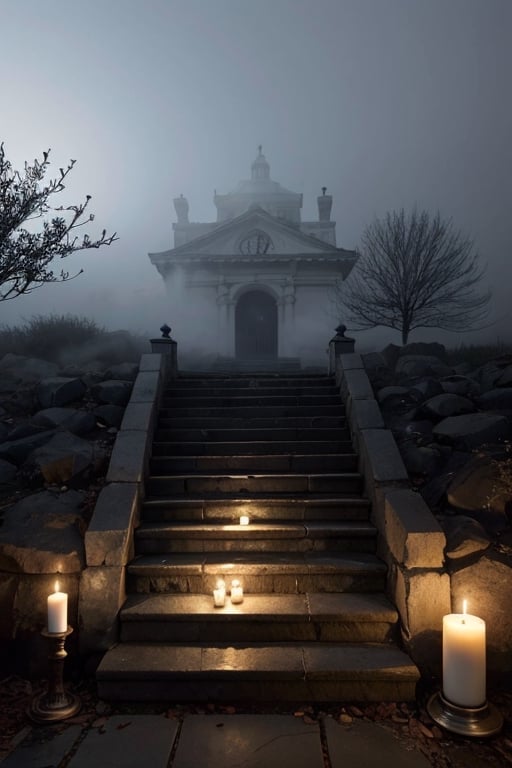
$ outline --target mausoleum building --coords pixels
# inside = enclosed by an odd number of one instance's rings
[[[180,348],[180,354],[202,366],[265,367],[272,368],[293,359],[305,366],[327,364],[326,348],[338,320],[332,300],[332,288],[336,281],[346,279],[355,264],[357,253],[336,246],[335,222],[331,220],[332,197],[323,189],[318,199],[318,221],[301,221],[302,194],[290,191],[270,178],[270,167],[260,148],[251,168],[251,178],[240,182],[231,193],[213,195],[218,217],[215,222],[202,223],[190,222],[188,201],[182,195],[174,200],[177,222],[173,224],[174,248],[148,256],[164,279],[170,300],[168,318]]]

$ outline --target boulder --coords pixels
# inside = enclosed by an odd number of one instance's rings
[[[467,376],[457,375],[450,376],[444,377],[438,382],[443,391],[450,394],[454,394],[467,397],[474,397],[480,395],[480,387],[477,381]]]
[[[96,425],[96,417],[90,412],[71,408],[55,407],[44,409],[39,411],[33,416],[32,421],[35,424],[46,428],[59,427],[68,431],[76,435],[84,435],[92,431]]]
[[[45,427],[30,422],[27,422],[16,425],[7,435],[6,440],[13,441],[39,434],[44,431]],[[46,429],[51,426],[53,425],[46,425]]]
[[[81,571],[85,564],[83,539],[81,531],[85,530],[81,510],[85,497],[81,492],[70,490],[63,494],[54,494],[47,491],[43,491],[24,498],[5,512],[2,526],[0,528],[0,570],[12,573],[73,573]]]
[[[55,430],[45,430],[17,440],[4,442],[0,444],[0,458],[10,461],[19,466],[24,462],[27,457],[34,449],[47,443],[55,435]]]
[[[37,382],[49,377],[53,377],[57,375],[59,367],[55,364],[41,359],[22,356],[11,353],[7,353],[0,361],[0,371],[2,374],[7,373],[12,377],[24,382]]]
[[[474,403],[466,397],[454,394],[443,393],[431,398],[423,403],[421,409],[424,414],[435,421],[446,417],[472,413],[476,410]]]
[[[92,389],[92,396],[102,403],[124,406],[128,403],[133,385],[132,381],[112,380],[113,379],[96,384]]]
[[[405,355],[400,356],[396,364],[395,371],[398,374],[409,377],[436,376],[444,376],[452,374],[452,369],[437,357],[426,355]]]
[[[409,437],[431,437],[433,430],[433,423],[429,420],[413,420],[406,424],[403,430],[404,434]]]
[[[489,411],[512,412],[512,388],[495,388],[484,393],[478,400],[478,404],[481,409],[485,411]]]
[[[109,404],[104,404],[95,408],[93,412],[98,421],[106,427],[110,427],[119,428],[123,419],[125,409],[121,406]]]
[[[512,355],[506,354],[487,362],[477,370],[476,375],[480,384],[482,392],[487,391],[496,387],[498,382],[503,375],[505,370],[512,365]]]
[[[412,389],[413,392],[418,393],[418,399],[424,400],[429,399],[443,393],[443,389],[438,380],[432,377],[426,377],[414,382]]]
[[[494,532],[502,530],[507,526],[507,505],[510,494],[501,481],[500,468],[500,463],[489,456],[482,454],[478,454],[470,459],[466,464],[455,473],[447,489],[447,499],[450,505],[456,509],[467,511],[470,516],[479,520],[487,530]]]
[[[139,365],[136,363],[129,363],[125,362],[112,366],[106,371],[105,376],[106,379],[116,380],[133,381],[136,379],[139,369]]]
[[[512,625],[512,613],[510,609],[510,596],[512,592],[512,570],[509,563],[496,553],[489,551],[476,562],[460,569],[451,574],[452,603],[455,611],[461,611],[463,600],[468,600],[468,612],[478,616],[486,622],[486,636],[488,664],[493,670],[510,672]]]
[[[84,473],[92,467],[94,456],[93,446],[88,442],[68,432],[64,431],[55,433],[51,440],[41,447],[34,450],[28,458],[29,463],[36,466],[43,476],[45,481],[50,484],[64,484],[69,482],[78,475]]]
[[[17,467],[12,463],[2,459],[0,459],[0,485],[4,485],[12,483],[16,479],[17,471]]]
[[[498,414],[482,413],[474,413],[449,417],[444,419],[435,426],[433,430],[434,437],[440,442],[449,444],[461,449],[469,450],[488,443],[494,443],[506,439],[509,435],[509,425],[506,417]]]
[[[380,353],[385,363],[390,369],[394,370],[397,361],[400,355],[400,347],[394,344],[388,344]]]
[[[435,342],[414,342],[403,346],[399,351],[399,356],[417,355],[424,356],[432,356],[444,361],[446,360],[446,349],[443,344]]]
[[[413,440],[406,440],[400,444],[399,448],[405,465],[410,474],[429,476],[435,472],[439,464],[440,458],[440,452],[434,448],[426,446],[417,446]]]
[[[512,365],[508,365],[503,372],[497,381],[496,384],[497,387],[512,387]]]
[[[385,403],[388,399],[401,400],[405,400],[409,395],[409,388],[402,386],[385,386],[377,391],[376,397],[377,401],[381,404]]]
[[[62,406],[81,399],[86,391],[86,387],[83,381],[79,378],[54,377],[45,379],[40,382],[37,392],[39,403],[44,408],[48,408],[54,406]]]
[[[490,546],[491,540],[482,525],[476,520],[468,516],[462,515],[456,515],[442,518],[441,523],[446,536],[446,544],[445,555],[451,560],[459,560],[463,558],[476,553],[485,551]]]

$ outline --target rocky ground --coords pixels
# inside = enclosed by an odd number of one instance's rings
[[[512,765],[512,695],[507,693],[493,693],[492,699],[505,718],[504,728],[499,735],[488,740],[463,738],[442,730],[432,721],[425,709],[425,704],[432,690],[426,686],[421,692],[417,704],[398,703],[329,705],[324,707],[312,707],[306,704],[290,709],[275,707],[227,705],[219,706],[213,705],[192,706],[171,702],[159,704],[111,705],[97,698],[93,681],[81,679],[69,688],[81,697],[82,708],[79,714],[62,723],[50,726],[34,726],[25,713],[33,697],[44,690],[44,682],[34,684],[15,675],[0,681],[0,763],[23,740],[30,738],[45,742],[72,725],[80,725],[85,733],[91,728],[101,732],[111,715],[122,714],[129,719],[130,715],[165,712],[167,717],[180,720],[190,713],[225,715],[245,713],[256,714],[293,714],[309,724],[326,715],[331,716],[345,728],[350,728],[355,721],[361,719],[379,724],[392,732],[407,750],[418,749],[437,768],[490,768]],[[326,768],[331,767],[326,757]]]

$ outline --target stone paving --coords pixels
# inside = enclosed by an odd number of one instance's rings
[[[189,714],[180,721],[153,714],[125,714],[103,718],[101,726],[84,730],[75,724],[60,733],[57,727],[34,728],[27,737],[2,763],[2,768],[136,768],[250,768],[370,768],[392,765],[396,768],[429,768],[430,762],[418,749],[409,749],[388,730],[378,724],[357,720],[349,725],[340,725],[331,717],[324,717],[317,721],[287,715],[217,714]]]

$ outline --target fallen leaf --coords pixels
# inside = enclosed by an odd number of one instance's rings
[[[116,729],[119,730],[125,729],[127,727],[131,725],[131,721],[129,721],[125,723],[121,723],[116,726]]]
[[[353,717],[348,714],[344,713],[341,713],[338,719],[338,723],[346,725],[354,723],[353,722]]]

